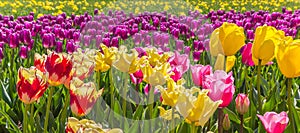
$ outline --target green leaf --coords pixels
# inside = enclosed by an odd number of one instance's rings
[[[139,105],[133,115],[133,119],[136,120],[138,120],[141,116],[143,112],[143,105]]]
[[[6,112],[1,109],[0,110],[0,114],[1,114],[7,119],[7,123],[12,127],[14,131],[19,131],[19,129],[17,125],[16,124],[12,119]]]
[[[139,128],[140,122],[139,120],[136,120],[133,124],[128,130],[123,130],[126,132],[138,133],[139,132]]]
[[[267,100],[267,102],[263,104],[263,112],[272,111],[276,106],[275,107],[276,103],[275,94],[273,90],[269,95],[270,96]]]
[[[11,106],[12,102],[12,101],[7,91],[8,86],[5,86],[1,80],[0,79],[1,87],[2,87],[1,92],[1,96],[5,102]]]

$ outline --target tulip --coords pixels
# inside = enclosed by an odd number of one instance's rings
[[[259,60],[261,60],[261,65],[265,65],[266,64],[274,58],[275,48],[276,46],[280,44],[282,38],[284,38],[284,32],[279,30],[277,30],[273,27],[269,26],[259,26],[255,31],[255,36],[252,49],[252,58],[256,66],[257,65],[258,65]]]
[[[236,109],[239,114],[243,115],[248,112],[249,107],[250,103],[249,99],[246,94],[238,94],[238,95],[235,100],[236,105]]]
[[[238,26],[232,23],[230,23],[224,22],[221,27],[218,28],[214,30],[211,36],[210,43],[210,51],[211,55],[216,56],[219,54],[222,54],[226,56],[231,56],[235,54],[245,43],[245,37],[244,30],[242,27],[238,27]]]
[[[178,98],[180,92],[179,91],[180,87],[184,87],[181,85],[185,82],[179,81],[177,84],[173,79],[169,78],[167,80],[167,87],[166,89],[161,86],[156,86],[161,93],[163,101],[162,102],[163,105],[168,105],[172,107],[174,107],[176,105]]]
[[[203,88],[209,90],[208,96],[214,101],[222,100],[223,101],[222,104],[219,105],[220,108],[227,107],[230,103],[232,100],[234,92],[235,92],[234,81],[232,74],[232,72],[231,71],[228,75],[225,71],[221,70],[216,70],[212,75],[206,76],[206,81],[208,85],[208,88]]]
[[[72,63],[68,55],[64,54],[60,54],[53,52],[47,56],[45,63],[45,70],[49,73],[49,77],[48,82],[50,86],[57,86],[63,84],[67,78],[68,79],[72,74],[71,72],[72,68]]]
[[[96,102],[99,96],[101,96],[103,89],[98,91],[97,90],[95,85],[93,82],[83,83],[84,82],[77,78],[74,78],[70,83],[70,107],[72,112],[77,116],[84,116],[88,114],[89,113]]]
[[[27,58],[28,54],[28,47],[26,46],[21,46],[20,49],[19,56],[23,59]]]
[[[263,115],[265,116],[257,115],[261,121],[267,133],[283,133],[289,121],[289,119],[286,112],[282,112],[278,114],[275,112],[267,112]]]
[[[296,59],[300,58],[300,40],[293,40],[293,38],[289,36],[290,37],[286,37],[282,43],[278,46],[278,51],[276,55],[277,60],[280,70],[284,76],[288,78],[292,78],[299,77],[300,75],[300,67],[299,62],[294,59]]]
[[[141,69],[144,75],[144,79],[143,80],[151,85],[155,86],[157,85],[161,85],[165,84],[166,80],[166,78],[170,76],[171,75],[170,71],[171,69],[170,64],[166,62],[166,63],[163,64],[159,66],[157,66],[153,68],[150,64],[151,63],[146,63],[145,65],[141,66]]]
[[[230,128],[230,122],[228,114],[225,114],[223,121],[223,126],[224,130],[229,130]]]
[[[25,68],[21,67],[18,71],[17,90],[20,100],[26,104],[30,104],[36,101],[43,95],[46,90],[48,86],[47,81],[47,74],[42,72],[36,68],[34,67],[29,68]]]
[[[170,53],[166,52],[165,52],[162,54],[160,54],[156,48],[150,48],[146,49],[148,60],[151,66],[155,67],[157,65],[162,64],[166,62],[167,62],[170,57]]]
[[[170,120],[168,121],[178,118],[180,118],[179,114],[173,114],[174,115],[172,119],[172,110],[173,109],[165,110],[163,107],[159,106],[158,108],[160,112],[160,117],[161,117],[166,120]]]
[[[204,83],[206,76],[211,74],[212,72],[212,67],[209,65],[204,66],[200,64],[196,64],[198,65],[191,66],[192,78],[195,85],[205,88],[207,88],[207,87]]]
[[[41,56],[40,54],[36,53],[35,52],[34,59],[34,66],[39,70],[43,72],[46,72],[45,67],[45,61],[47,57],[45,54]]]
[[[231,70],[235,63],[236,58],[233,54],[233,56],[227,56],[226,59],[226,72],[229,72]]]
[[[117,48],[113,47],[108,48],[106,45],[102,44],[100,46],[102,50],[102,52],[97,52],[97,54],[95,58],[96,63],[95,67],[95,71],[99,71],[104,72],[109,70],[113,63],[113,62],[115,59],[116,58],[115,55],[117,52]]]
[[[180,55],[178,51],[175,51],[174,57],[173,55],[169,60],[170,64],[172,68],[176,68],[177,72],[178,70],[180,74],[184,74],[189,68],[189,65],[190,63],[188,55],[185,54],[181,55]]]
[[[136,84],[140,84],[142,82],[143,78],[143,74],[141,70],[137,70],[139,71],[134,72],[136,73],[130,74],[130,78],[133,83]]]
[[[252,59],[252,50],[251,52],[252,47],[252,43],[249,42],[248,44],[243,47],[243,50],[241,54],[242,56],[242,63],[246,65],[247,66],[254,66],[254,63]]]
[[[196,88],[192,88],[190,89],[182,89],[180,94],[179,95],[178,100],[176,106],[175,106],[177,111],[184,117],[186,122],[190,123],[194,123],[197,126],[202,126],[202,128],[205,124],[214,113],[218,107],[222,102],[221,100],[213,102],[207,95],[207,91],[200,91],[200,89]],[[198,93],[198,96],[197,97],[192,94]]]
[[[92,120],[85,119],[79,120],[74,117],[69,117],[67,123],[65,132],[68,133],[84,133],[88,132],[97,133],[123,133],[123,131],[122,130],[117,128],[111,129],[104,129],[102,125]]]

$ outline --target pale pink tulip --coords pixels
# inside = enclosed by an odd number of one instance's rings
[[[175,51],[175,53],[169,60],[169,62],[172,68],[176,67],[177,68],[177,70],[181,70],[181,72],[182,74],[186,72],[189,68],[190,62],[189,58],[187,54],[185,54],[179,55],[181,54],[177,51]],[[180,69],[178,69],[179,66],[180,67],[182,68]]]
[[[194,84],[203,88],[207,88],[207,84],[203,84],[205,83],[205,80],[206,76],[211,74],[212,72],[212,67],[209,65],[204,66],[200,64],[196,64],[198,65],[191,66],[192,77]]]
[[[250,101],[247,95],[245,94],[239,93],[241,94],[238,94],[235,100],[236,105],[236,109],[238,113],[242,115],[248,112],[249,107],[250,103]]]
[[[226,107],[229,105],[233,98],[233,95],[235,91],[234,80],[231,71],[228,75],[225,71],[221,70],[216,70],[213,74],[206,76],[205,84],[209,85],[207,89],[209,90],[208,96],[214,101],[222,100],[223,101],[222,104],[219,105],[220,108],[225,107]]]
[[[264,126],[264,127],[267,132],[268,133],[283,133],[289,121],[289,120],[288,116],[286,112],[282,112],[278,114],[275,112],[267,112],[263,115],[265,116],[257,115],[261,121]]]

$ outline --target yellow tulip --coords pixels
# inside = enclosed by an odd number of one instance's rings
[[[244,30],[242,27],[238,27],[236,24],[224,22],[221,27],[218,28],[214,30],[211,36],[210,43],[210,51],[212,55],[213,56],[217,56],[218,54],[222,54],[226,56],[231,56],[235,54],[245,43],[245,37]]]
[[[289,36],[290,37],[285,37],[284,40],[281,45],[278,46],[278,50],[276,56],[278,65],[282,74],[288,78],[300,77],[300,62],[296,59],[299,59],[300,57],[300,40],[293,40],[293,38]]]
[[[233,55],[234,56],[230,56],[226,57],[226,72],[229,72],[231,70],[235,63],[236,59],[237,58]]]
[[[101,43],[101,48],[103,53],[99,52],[97,52],[97,54],[95,58],[96,63],[95,67],[95,71],[99,71],[104,72],[110,69],[110,68],[112,64],[115,59],[115,55],[117,51],[117,48],[113,47],[108,48],[106,45],[102,44]]]
[[[185,117],[186,122],[191,123],[195,123],[196,126],[202,126],[202,128],[205,124],[214,113],[218,107],[222,102],[221,100],[213,102],[207,95],[208,91],[206,90],[201,91],[201,90],[197,88],[193,88],[191,89],[187,89],[181,93],[180,93],[177,104],[176,103],[176,108],[179,113]],[[194,96],[195,92],[196,94],[198,91],[198,97]]]
[[[167,81],[167,87],[166,89],[161,86],[156,86],[156,88],[160,90],[163,101],[162,102],[163,105],[168,105],[172,107],[174,107],[176,105],[178,97],[180,92],[179,91],[180,87],[184,87],[181,85],[185,82],[183,81],[184,82],[180,81],[184,79],[182,79],[178,80],[177,84],[172,78],[168,78]]]
[[[160,105],[158,108],[160,111],[160,117],[161,117],[166,120],[172,120],[172,113],[172,109],[166,110],[162,107]],[[174,118],[173,119],[175,118],[179,118],[181,117],[177,114],[174,114]]]
[[[132,53],[128,54],[127,52],[126,54],[127,50],[126,46],[120,46],[120,49],[116,56],[117,57],[114,63],[113,62],[113,66],[117,69],[122,72],[127,72],[132,73],[136,72],[139,68],[138,69],[139,64],[138,57],[138,52],[136,50],[132,49]]]
[[[155,48],[148,48],[150,49],[146,49],[148,60],[151,66],[154,66],[165,63],[166,62],[167,62],[171,55],[170,53],[166,52],[162,53],[164,54],[160,54],[156,51],[159,51]]]
[[[275,49],[275,47],[281,43],[281,39],[284,38],[284,32],[273,27],[264,25],[257,28],[255,32],[255,36],[252,49],[252,58],[256,66],[257,64],[258,66],[258,60],[261,60],[261,65],[264,65],[271,61],[274,57]]]
[[[142,66],[141,67],[142,73],[143,71],[144,78],[143,80],[148,83],[154,86],[158,85],[162,85],[165,84],[166,80],[172,73],[170,73],[171,67],[169,63],[167,62],[159,66],[156,66],[153,68],[148,61],[144,61],[147,62]]]

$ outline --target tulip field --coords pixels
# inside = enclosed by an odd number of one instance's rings
[[[300,60],[300,1],[294,0],[211,0],[148,0],[108,0],[96,1],[88,0],[62,1],[36,0],[18,1],[5,0],[0,2],[0,133],[138,133],[274,133],[300,133],[300,127]]]

